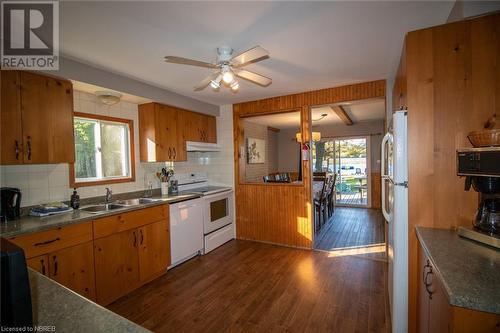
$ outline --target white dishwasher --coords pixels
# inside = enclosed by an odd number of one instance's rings
[[[170,234],[171,256],[171,268],[203,252],[204,244],[203,219],[203,199],[197,198],[170,205]]]

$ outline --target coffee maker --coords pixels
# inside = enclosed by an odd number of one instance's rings
[[[11,220],[20,218],[20,208],[22,196],[20,189],[16,188],[6,187],[2,187],[0,190],[1,203],[0,212],[0,221],[5,222]]]
[[[480,198],[477,212],[473,222],[473,229],[463,228],[459,228],[459,235],[499,248],[500,248],[500,147],[490,147],[486,148],[470,148],[457,151],[457,175],[461,176],[465,176],[465,190],[468,191],[472,188],[479,193]]]

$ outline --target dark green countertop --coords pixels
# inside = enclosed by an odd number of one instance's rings
[[[449,301],[451,305],[478,311],[500,314],[500,251],[488,246],[460,237],[455,231],[443,229],[416,227],[417,236],[425,252],[433,264],[446,290]]]
[[[26,216],[17,220],[13,220],[0,224],[0,237],[6,238],[48,230],[68,225],[80,223],[94,219],[126,212],[164,204],[171,204],[200,197],[200,194],[190,193],[181,193],[177,195],[161,196],[153,196],[153,199],[158,199],[158,201],[132,206],[128,206],[118,209],[106,212],[92,213],[81,210],[74,210],[70,212],[46,217],[38,217]]]

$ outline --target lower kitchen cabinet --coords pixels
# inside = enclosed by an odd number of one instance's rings
[[[45,275],[83,296],[90,299],[95,300],[96,294],[95,290],[94,257],[92,242],[87,242],[82,244],[70,247],[43,255],[28,259],[27,262],[28,266]]]
[[[111,235],[94,241],[96,283],[97,295],[97,301],[101,304],[108,304],[136,288],[139,282],[139,259],[137,247],[139,242],[138,235],[138,230],[135,229]]]
[[[170,263],[170,247],[169,222],[168,217],[161,220],[144,225],[145,218],[135,223],[138,227],[132,227],[134,221],[127,223],[119,222],[123,225],[127,225],[130,229],[99,238],[94,240],[96,286],[98,303],[105,305],[110,303],[165,272]],[[93,222],[95,227],[104,222],[109,222],[109,216]],[[138,214],[136,211],[122,214],[120,221],[128,221],[128,214]],[[154,211],[159,207],[153,207],[148,210]],[[152,218],[157,215],[146,215]]]
[[[145,226],[138,229],[140,238],[139,253],[139,277],[141,281],[145,281],[166,270],[170,263],[170,250],[169,229],[169,225],[168,221],[159,221]]]
[[[425,253],[422,247],[419,245],[419,262],[418,308],[418,316],[417,329],[419,333],[491,333],[495,332],[500,333],[500,316],[495,314],[477,311],[453,306],[449,303],[446,291],[440,278],[436,275],[436,271],[432,262]]]

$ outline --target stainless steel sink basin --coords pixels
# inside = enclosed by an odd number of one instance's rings
[[[81,209],[81,210],[93,213],[96,213],[110,211],[126,207],[124,205],[113,203],[109,203],[111,204],[106,204],[90,206]]]
[[[119,200],[115,201],[115,204],[126,206],[132,206],[151,203],[158,201],[158,199],[146,198],[137,198],[139,199],[135,199]]]

